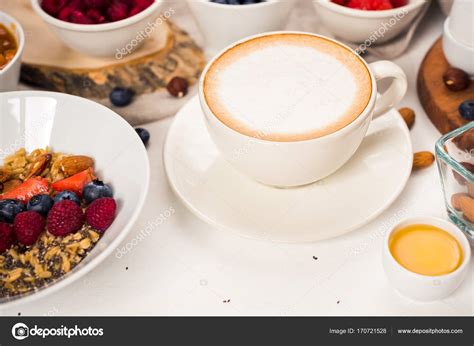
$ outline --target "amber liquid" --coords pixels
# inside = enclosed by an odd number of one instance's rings
[[[398,263],[408,270],[421,275],[434,276],[444,275],[455,271],[461,264],[463,260],[463,253],[459,242],[449,233],[435,226],[422,224],[413,224],[395,231],[392,235],[389,241],[389,248],[392,255]]]

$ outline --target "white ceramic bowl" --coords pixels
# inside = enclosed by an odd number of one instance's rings
[[[40,147],[51,146],[53,150],[66,153],[87,155],[94,158],[97,175],[102,179],[112,185],[118,205],[117,217],[111,226],[93,249],[77,267],[50,286],[39,290],[37,293],[0,300],[0,307],[20,302],[25,302],[51,293],[71,283],[81,277],[96,266],[118,247],[132,227],[144,204],[149,184],[149,163],[146,149],[134,130],[127,122],[111,110],[97,103],[79,97],[58,93],[34,91],[0,93],[0,160],[23,146],[29,151]]]
[[[25,39],[24,32],[20,24],[12,17],[3,12],[0,12],[0,23],[6,26],[15,36],[18,45],[18,49],[14,58],[8,64],[4,69],[0,70],[0,92],[7,91],[12,91],[17,89],[18,84],[20,76],[21,62],[21,57],[23,53],[24,49]]]
[[[115,57],[117,53],[126,47],[138,48],[143,41],[137,40],[140,31],[145,31],[147,27],[154,27],[154,30],[159,29],[159,25],[153,25],[158,16],[158,10],[162,4],[162,0],[157,0],[145,10],[129,18],[111,23],[86,25],[71,23],[57,19],[45,12],[40,6],[41,0],[31,0],[32,7],[39,16],[50,25],[51,29],[56,32],[59,38],[69,47],[77,51],[88,55],[106,57]]]
[[[270,31],[283,30],[288,17],[294,4],[295,0],[268,0],[261,3],[245,5],[230,5],[214,3],[207,0],[187,0],[190,8],[205,38],[207,54],[211,56],[230,44],[245,37]]]
[[[381,44],[395,37],[403,31],[406,30],[415,18],[420,12],[423,6],[428,0],[409,0],[409,3],[405,6],[391,10],[369,11],[354,9],[333,3],[329,0],[313,0],[313,4],[320,19],[325,26],[337,37],[350,42],[372,44],[371,40]]]
[[[447,60],[451,66],[458,68],[463,70],[471,76],[471,78],[474,78],[474,47],[469,46],[458,41],[452,34],[450,30],[450,17],[448,17],[445,22],[444,26],[443,41],[443,48],[444,54]],[[467,23],[466,25],[472,25],[472,20],[471,23]]]
[[[430,217],[415,217],[403,221],[386,233],[383,246],[383,266],[388,279],[398,292],[407,297],[414,300],[427,302],[441,299],[450,295],[463,281],[470,267],[471,253],[471,249],[468,241],[465,235],[453,224],[447,221],[441,219]],[[461,246],[463,253],[463,261],[460,267],[453,272],[445,275],[433,276],[428,276],[417,274],[406,269],[397,262],[392,255],[389,248],[389,240],[394,231],[411,224],[427,224],[435,226],[446,231],[456,238]]]

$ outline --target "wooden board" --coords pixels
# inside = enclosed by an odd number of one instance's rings
[[[461,103],[465,101],[474,99],[474,81],[471,81],[470,87],[464,91],[455,92],[448,90],[443,81],[443,74],[450,66],[444,55],[442,47],[442,39],[440,38],[435,43],[428,52],[423,61],[419,71],[417,85],[419,99],[426,113],[433,123],[442,134],[447,133],[469,122],[462,118],[459,113],[458,108]]]
[[[202,51],[187,34],[169,21],[160,25],[138,50],[122,59],[89,57],[76,52],[64,45],[50,28],[33,10],[30,4],[30,0],[20,0],[8,1],[6,11],[18,19],[24,28],[26,37],[26,42],[21,75],[22,81],[45,89],[69,93],[89,98],[100,99],[106,98],[114,87],[118,86],[129,87],[135,90],[137,94],[150,93],[164,89],[171,78],[177,75],[188,79],[191,84],[195,83],[205,65],[205,59]]]

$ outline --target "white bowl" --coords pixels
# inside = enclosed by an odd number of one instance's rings
[[[325,26],[329,30],[336,36],[344,40],[356,43],[364,43],[368,46],[374,43],[382,43],[388,41],[407,29],[415,18],[420,12],[427,0],[409,0],[409,3],[405,6],[390,10],[370,11],[354,9],[333,3],[329,0],[313,0],[313,4],[320,19]]]
[[[25,38],[23,29],[19,23],[12,17],[3,12],[0,12],[0,23],[6,26],[15,36],[18,45],[18,49],[12,61],[7,64],[4,69],[0,70],[0,92],[7,91],[12,91],[17,89],[18,84],[20,76],[21,62],[21,57],[24,50]]]
[[[295,1],[296,0],[269,0],[260,3],[244,5],[231,5],[214,3],[208,0],[187,0],[190,8],[205,38],[207,54],[211,56],[232,43],[245,37],[270,31],[283,30],[287,20]]]
[[[444,26],[443,41],[443,48],[444,54],[447,60],[451,66],[458,68],[464,71],[474,78],[474,47],[469,46],[458,41],[452,34],[450,30],[450,17],[448,17],[445,22]],[[472,26],[472,22],[468,24]]]
[[[102,24],[94,24],[88,25],[71,23],[57,19],[44,11],[40,6],[41,0],[31,0],[32,6],[36,13],[49,24],[52,29],[65,44],[71,48],[77,51],[88,55],[106,57],[115,57],[117,53],[126,47],[138,48],[143,41],[138,39],[141,31],[145,31],[149,27],[153,27],[153,30],[159,29],[159,24],[154,23],[158,15],[158,11],[161,5],[163,0],[157,0],[145,10],[131,17],[119,21]]]
[[[383,246],[383,266],[388,279],[398,292],[407,297],[414,300],[427,302],[441,299],[448,296],[461,284],[470,268],[471,250],[469,243],[465,235],[453,224],[444,220],[432,217],[415,217],[403,221],[386,233]],[[445,275],[433,276],[428,276],[422,275],[409,271],[397,262],[392,255],[389,246],[389,240],[394,231],[412,224],[426,224],[435,226],[444,230],[449,233],[457,239],[463,251],[463,261],[460,267],[453,272]]]
[[[58,93],[33,91],[0,93],[0,160],[22,147],[29,151],[50,145],[53,150],[66,153],[87,155],[94,158],[97,175],[102,179],[112,185],[118,205],[117,217],[111,226],[93,249],[77,267],[53,284],[34,293],[16,297],[0,299],[0,307],[20,302],[25,302],[54,292],[78,279],[96,266],[115,250],[131,229],[144,204],[149,184],[149,163],[146,149],[133,128],[115,112],[97,103],[79,97]]]

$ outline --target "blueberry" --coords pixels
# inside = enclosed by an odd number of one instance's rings
[[[108,197],[113,197],[113,192],[112,188],[108,185],[97,179],[85,185],[84,189],[83,190],[83,196],[87,203],[90,203],[99,198]]]
[[[54,202],[56,203],[65,200],[70,200],[74,202],[79,205],[81,204],[80,198],[73,192],[68,190],[64,190],[59,193],[54,197]]]
[[[50,210],[54,204],[54,200],[48,195],[44,194],[39,194],[41,195],[36,195],[32,197],[29,201],[27,205],[27,209],[30,211],[35,211],[42,215],[42,216],[46,217]]]
[[[125,88],[119,87],[115,87],[112,91],[109,96],[111,103],[115,106],[120,107],[124,107],[130,104],[131,103],[135,93],[133,90]]]
[[[0,221],[8,223],[13,223],[14,220],[17,214],[26,210],[26,206],[25,205],[22,201],[13,199],[7,199],[3,200],[0,200]]]
[[[469,100],[464,102],[459,106],[459,110],[461,117],[467,120],[472,121],[474,120],[474,100]]]
[[[149,131],[143,128],[136,128],[135,130],[146,147],[150,138],[150,134]]]

